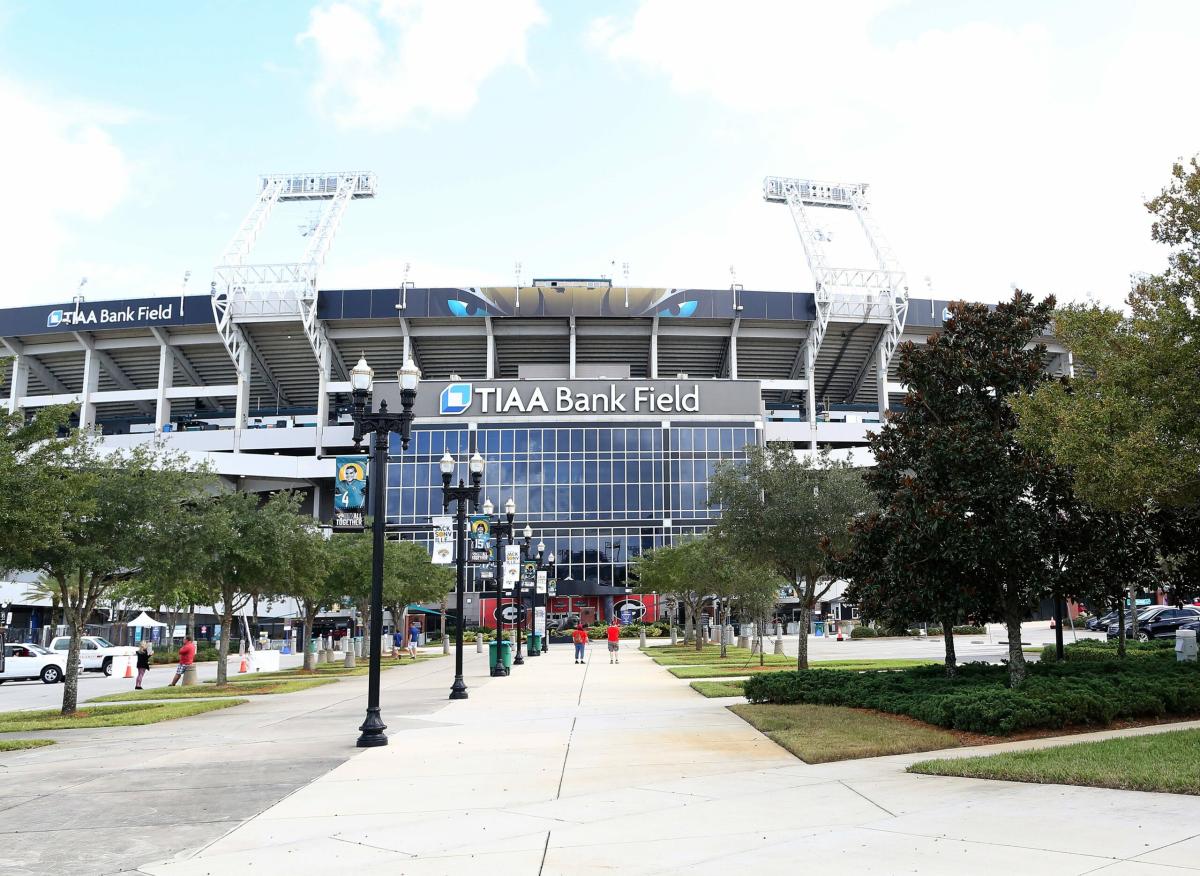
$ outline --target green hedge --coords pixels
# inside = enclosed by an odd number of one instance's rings
[[[872,638],[880,636],[888,636],[893,634],[877,628],[859,625],[852,628],[850,635],[851,639],[864,638]],[[962,625],[953,627],[953,635],[982,635],[986,633],[985,627],[973,625]],[[941,626],[929,627],[926,632],[931,636],[939,636],[944,634]],[[921,629],[915,628],[895,635],[920,635]]]
[[[1171,716],[1186,717],[1200,714],[1200,665],[1153,660],[1091,662],[1087,661],[1031,664],[1027,680],[1018,690],[1007,687],[1007,667],[975,663],[961,666],[955,679],[947,678],[940,666],[887,672],[837,673],[817,670],[778,672],[752,676],[745,685],[749,702],[780,704],[811,703],[869,708],[908,716],[936,725],[962,731],[1002,736],[1025,730],[1060,728],[1069,725],[1106,725],[1115,720]]]
[[[851,639],[874,638],[880,634],[875,628],[867,626],[860,625],[852,627],[850,635]]]
[[[1064,660],[1075,662],[1087,661],[1092,662],[1101,662],[1119,660],[1118,651],[1118,642],[1089,639],[1084,639],[1064,646]],[[1135,640],[1126,640],[1127,659],[1137,660],[1174,658],[1174,639],[1156,639],[1148,642],[1139,642]],[[1044,662],[1053,662],[1057,660],[1056,647],[1053,643],[1043,647],[1040,659]]]
[[[157,647],[151,655],[151,665],[173,664],[178,662],[178,648],[168,648]],[[218,657],[218,649],[209,642],[199,642],[195,658],[196,662],[216,661]],[[236,654],[237,650],[231,650],[230,654]]]

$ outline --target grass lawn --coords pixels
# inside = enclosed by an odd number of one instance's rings
[[[670,667],[668,671],[677,678],[708,678],[745,676],[762,672],[786,671],[794,668],[794,658],[789,658],[788,664],[769,664],[761,668],[756,660],[748,664],[688,665]],[[901,669],[934,664],[941,662],[919,659],[899,659],[812,661],[809,665],[811,669],[823,669],[849,671],[873,671]]]
[[[740,680],[730,681],[693,681],[690,686],[704,697],[714,698],[744,695],[744,682]]]
[[[43,747],[55,744],[55,740],[45,739],[17,739],[13,740],[0,740],[0,752],[28,749]]]
[[[909,772],[928,774],[1038,783],[1066,784],[1120,789],[1200,795],[1200,730],[1189,729],[1058,746],[1044,749],[965,758],[924,761],[909,767]]]
[[[82,706],[73,716],[63,717],[58,709],[9,712],[0,713],[0,733],[21,732],[39,730],[75,729],[142,725],[191,716],[250,702],[244,699],[215,700],[217,701],[149,704],[133,704],[95,708]]]
[[[806,763],[818,763],[957,747],[960,743],[954,735],[938,728],[880,713],[837,706],[813,705],[759,705],[744,704],[729,706],[730,710]]]
[[[670,648],[660,648],[648,649],[649,654],[654,661],[660,665],[666,666],[720,664],[731,663],[744,664],[753,661],[756,665],[759,659],[757,654],[752,655],[750,649],[727,646],[727,657],[721,658],[719,646],[706,646],[700,653],[691,648],[677,650]],[[796,657],[784,655],[766,654],[764,663],[774,665],[794,665]],[[667,651],[671,653],[658,654],[659,651]]]
[[[93,698],[88,702],[133,702],[145,700],[158,700],[281,694],[290,693],[335,682],[336,678],[308,678],[247,681],[228,684],[224,686],[208,685],[180,686],[119,692]]]

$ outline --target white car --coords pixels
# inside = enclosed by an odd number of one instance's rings
[[[40,680],[48,685],[65,681],[65,657],[38,645],[27,643],[5,643],[4,648],[4,667],[0,675],[0,682],[23,680]]]
[[[112,658],[117,655],[132,656],[136,654],[136,649],[128,646],[115,646],[104,638],[95,636],[83,636],[80,645],[80,663],[82,671],[101,671],[107,676],[112,674]],[[61,636],[54,639],[49,646],[51,651],[61,655],[65,659],[69,651],[70,643],[70,636]]]

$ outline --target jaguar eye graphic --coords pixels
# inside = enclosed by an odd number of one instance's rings
[[[486,309],[482,306],[455,299],[450,299],[447,303],[452,314],[457,317],[468,317],[481,316],[486,314]]]
[[[699,302],[693,300],[691,301],[682,301],[674,303],[660,310],[657,315],[660,317],[689,317],[695,314]]]

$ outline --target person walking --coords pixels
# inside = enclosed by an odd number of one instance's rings
[[[608,648],[610,659],[610,664],[619,663],[619,650],[620,628],[615,618],[609,620],[607,631],[607,636]]]
[[[179,662],[174,676],[169,686],[175,686],[183,677],[187,668],[193,665],[196,652],[196,645],[190,636],[186,636],[183,644],[179,650]]]
[[[151,651],[149,642],[144,640],[139,645],[136,656],[137,674],[135,684],[135,689],[140,690],[144,689],[142,685],[144,677],[150,666]]]
[[[585,649],[588,642],[588,633],[581,621],[572,633],[572,636],[575,648],[575,664],[583,664],[585,661]]]
[[[421,628],[415,618],[410,625],[409,632],[408,650],[411,658],[416,659],[417,655],[417,648],[421,632]]]

